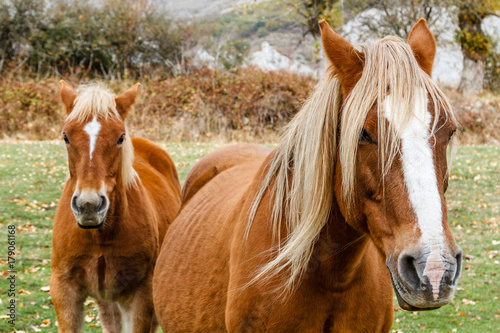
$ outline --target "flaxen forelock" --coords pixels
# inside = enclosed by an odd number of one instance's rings
[[[106,88],[96,83],[91,85],[84,85],[79,87],[77,96],[73,104],[73,109],[66,119],[66,122],[74,121],[81,123],[87,122],[94,118],[101,120],[112,119],[118,121],[122,121],[121,117],[116,108],[116,96]],[[131,139],[128,135],[128,130],[125,125],[126,132],[126,136],[122,146],[122,162],[121,171],[123,184],[128,187],[136,184],[138,176],[133,167],[134,155],[134,150]]]

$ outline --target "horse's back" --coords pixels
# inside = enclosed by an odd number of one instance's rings
[[[186,179],[182,192],[182,202],[185,203],[191,198],[206,184],[218,174],[233,167],[265,158],[271,151],[271,150],[259,145],[253,144],[239,144],[222,148],[211,153],[202,158],[190,171]]]
[[[174,161],[166,151],[157,145],[150,141],[142,138],[132,138],[132,142],[134,147],[134,153],[136,157],[138,156],[146,161],[154,168],[166,178],[171,188],[180,194],[181,188],[180,183]]]
[[[201,177],[204,182],[192,187],[193,191],[188,202],[183,203],[181,211],[169,230],[166,237],[156,265],[154,281],[154,295],[155,309],[162,328],[166,331],[179,332],[203,331],[208,332],[225,331],[225,310],[228,290],[230,249],[235,227],[240,221],[236,217],[240,212],[242,202],[253,199],[246,196],[248,189],[267,155],[267,151],[256,146],[234,146],[241,149],[223,149],[198,163],[191,175],[192,184],[196,184],[197,177]],[[203,171],[215,168],[217,172],[203,179]],[[239,157],[239,163],[229,162],[234,153]],[[242,156],[245,151],[254,157],[246,159]]]

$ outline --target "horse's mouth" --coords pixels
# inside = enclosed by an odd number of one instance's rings
[[[79,222],[81,221],[77,221],[77,224],[80,228],[85,229],[97,229],[102,227],[104,223],[104,219],[97,223],[93,223],[83,224]]]
[[[391,275],[391,280],[393,287],[394,291],[396,295],[399,306],[404,310],[409,311],[424,311],[435,310],[441,307],[442,306],[432,307],[427,307],[423,308],[414,306],[410,304],[404,300],[400,293],[399,288],[395,283],[391,272],[390,277]]]
[[[103,210],[105,211],[94,213],[96,214],[73,214],[75,215],[75,219],[79,228],[84,229],[98,229],[102,227],[103,226],[106,219],[107,210]]]

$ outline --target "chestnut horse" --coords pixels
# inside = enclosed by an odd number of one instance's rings
[[[461,269],[462,251],[457,245],[449,228],[444,194],[447,188],[447,146],[456,127],[456,122],[447,99],[430,78],[436,47],[435,40],[423,19],[413,27],[407,43],[393,37],[356,49],[333,31],[325,21],[320,21],[324,49],[331,66],[301,110],[286,128],[280,145],[271,152],[253,145],[225,148],[202,159],[189,174],[183,191],[184,199],[180,213],[170,228],[157,262],[153,285],[154,303],[160,326],[167,332],[389,332],[393,319],[392,285],[403,309],[412,311],[438,309],[452,300]]]
[[[58,322],[58,332],[80,332],[83,326],[84,302],[88,296],[95,298],[104,332],[122,332],[122,322],[126,332],[155,332],[159,326],[154,311],[152,296],[153,269],[168,225],[173,221],[179,209],[181,200],[181,189],[175,165],[169,155],[162,149],[148,140],[128,137],[125,121],[138,93],[139,83],[117,97],[99,86],[87,86],[77,95],[69,85],[61,80],[61,97],[68,115],[63,130],[63,136],[67,147],[70,176],[64,189],[55,217],[53,235],[51,294]]]

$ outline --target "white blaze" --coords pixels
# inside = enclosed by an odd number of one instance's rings
[[[89,146],[90,152],[89,157],[90,155],[90,160],[92,160],[92,156],[100,129],[101,129],[101,124],[98,122],[96,117],[94,117],[92,121],[88,123],[84,126],[84,131],[88,134],[90,143]]]
[[[446,268],[443,262],[441,254],[443,242],[442,211],[442,203],[438,189],[432,150],[429,141],[430,122],[432,117],[427,108],[428,101],[424,89],[418,89],[416,93],[417,98],[414,111],[415,115],[409,121],[401,136],[402,164],[406,186],[410,200],[416,216],[421,234],[420,242],[430,251],[423,274],[428,277],[431,284],[434,300],[438,298],[441,280]],[[389,94],[386,99],[385,115],[390,121],[392,112],[392,98]]]

